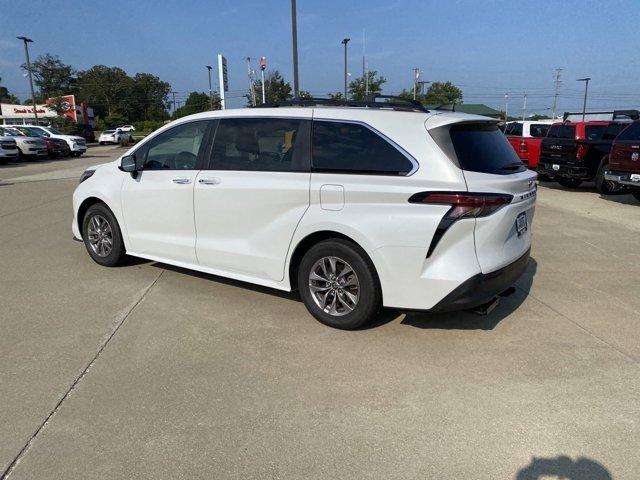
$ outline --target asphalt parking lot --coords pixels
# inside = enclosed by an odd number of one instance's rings
[[[84,167],[113,159],[122,151],[115,147],[95,147],[78,159],[0,166],[0,406],[0,474],[12,479],[167,478],[223,478],[237,479],[316,478],[426,479],[430,478],[537,479],[544,475],[580,479],[636,479],[640,470],[640,300],[640,205],[630,196],[602,198],[587,186],[573,192],[550,184],[540,186],[531,263],[516,292],[485,318],[468,313],[436,315],[384,312],[376,326],[355,332],[335,331],[316,322],[294,296],[146,261],[133,261],[125,267],[110,269],[97,266],[71,237],[71,194]]]

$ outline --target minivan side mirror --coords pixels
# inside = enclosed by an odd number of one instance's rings
[[[136,159],[135,155],[128,155],[121,158],[119,169],[125,172],[131,173],[134,178],[137,176],[137,172]]]

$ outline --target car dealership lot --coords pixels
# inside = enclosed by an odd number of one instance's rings
[[[485,318],[468,313],[437,315],[384,312],[376,326],[355,332],[332,330],[314,320],[295,296],[136,259],[123,268],[106,269],[92,262],[81,244],[71,240],[71,194],[84,167],[114,158],[123,150],[116,147],[93,147],[81,158],[0,166],[0,326],[0,426],[0,474],[10,468],[9,479],[60,478],[515,478],[521,470],[583,468],[593,474],[604,468],[612,478],[635,478],[640,465],[636,452],[640,449],[640,298],[637,293],[640,270],[640,205],[630,196],[602,198],[587,187],[572,192],[550,183],[540,187],[530,266],[517,291]]]

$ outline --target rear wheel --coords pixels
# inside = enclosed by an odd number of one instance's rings
[[[332,239],[315,244],[304,256],[298,270],[298,285],[301,297],[310,313],[321,322],[335,328],[350,330],[358,328],[374,319],[381,305],[381,290],[375,269],[370,259],[361,248],[349,241],[341,239]]]
[[[595,181],[596,190],[601,194],[606,195],[610,195],[614,194],[619,193],[623,190],[623,186],[615,182],[609,181],[604,178],[604,172],[610,168],[608,163],[609,157],[608,157],[604,157],[601,163],[596,174]]]
[[[90,206],[84,216],[82,223],[82,234],[84,243],[87,250],[92,259],[101,265],[111,267],[121,264],[125,256],[125,249],[118,223],[110,209],[103,202]]]
[[[578,179],[570,178],[558,178],[558,183],[562,186],[566,187],[567,188],[575,188],[579,187],[582,183],[582,180]]]

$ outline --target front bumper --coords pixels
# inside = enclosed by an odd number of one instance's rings
[[[513,285],[518,278],[523,274],[527,267],[530,255],[530,248],[523,255],[512,263],[496,271],[486,274],[480,273],[471,277],[450,293],[430,310],[432,312],[444,312],[471,309],[484,304],[490,301]]]
[[[537,172],[540,174],[555,178],[568,178],[586,180],[591,179],[591,174],[586,166],[581,166],[569,165],[562,163],[556,163],[546,160],[542,160],[538,163]],[[553,168],[555,164],[556,168]]]
[[[3,159],[17,159],[19,154],[17,149],[15,150],[4,150],[0,149],[0,158]]]
[[[614,182],[623,185],[633,187],[640,188],[640,180],[636,181],[630,179],[632,174],[638,175],[640,172],[609,171],[605,171],[604,176],[605,180]]]
[[[87,149],[86,144],[79,144],[73,143],[69,145],[71,151],[74,152],[81,152],[83,153],[87,151]]]

